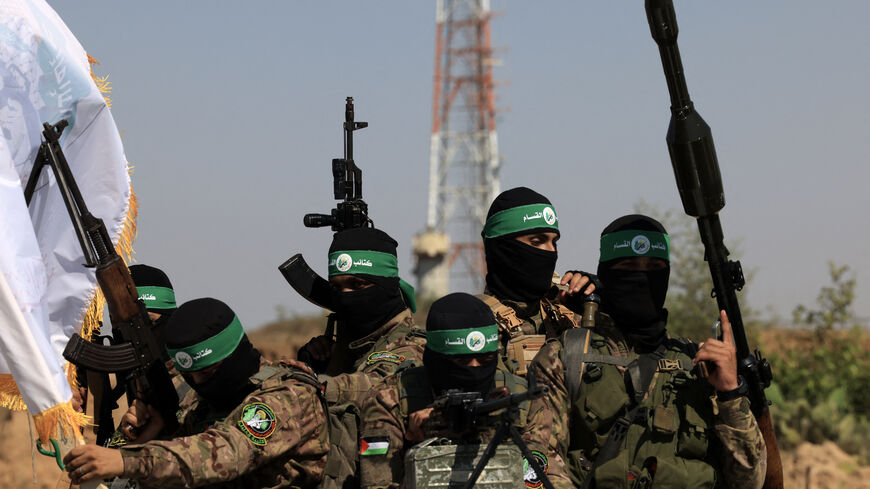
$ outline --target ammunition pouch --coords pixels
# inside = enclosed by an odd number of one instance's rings
[[[514,372],[516,375],[525,376],[531,362],[546,342],[547,338],[546,335],[527,335],[511,338],[508,342],[506,352],[507,362],[514,366]]]

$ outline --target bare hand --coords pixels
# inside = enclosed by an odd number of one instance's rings
[[[434,408],[426,408],[421,410],[411,413],[408,420],[408,429],[405,436],[405,439],[412,442],[419,442],[424,440],[425,436],[423,428],[424,423],[428,420]]]
[[[81,413],[85,413],[87,406],[87,398],[88,392],[86,387],[79,387],[78,389],[74,390],[72,394],[71,405],[75,411]]]
[[[708,366],[708,373],[707,380],[714,389],[721,392],[726,392],[736,389],[739,385],[737,373],[737,365],[736,350],[731,328],[726,312],[723,309],[720,313],[723,340],[710,338],[699,344],[699,350],[694,359],[695,365],[700,361],[705,361]]]
[[[112,478],[121,475],[124,469],[124,463],[120,450],[106,448],[96,445],[81,445],[75,447],[64,456],[63,461],[72,483],[78,484],[91,480],[100,480]]]
[[[334,341],[330,338],[324,335],[322,335],[311,339],[308,343],[300,348],[300,353],[306,350],[313,360],[319,362],[327,362],[331,357],[334,346]]]
[[[140,400],[136,399],[132,403],[127,412],[123,415],[119,426],[119,430],[132,441],[136,441],[142,443],[155,439],[164,427],[165,423],[159,412],[158,412],[151,406],[146,404]]]
[[[593,282],[591,284],[589,277],[583,275],[577,272],[567,271],[562,277],[560,283],[561,285],[566,286],[567,290],[560,290],[559,295],[559,300],[564,302],[567,297],[578,293],[582,290],[584,295],[588,295],[595,291],[596,288]]]

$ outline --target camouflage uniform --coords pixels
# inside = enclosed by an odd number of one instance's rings
[[[405,475],[404,459],[408,417],[411,413],[426,408],[434,401],[434,395],[427,381],[423,367],[418,367],[387,377],[381,384],[374,387],[369,395],[362,411],[361,443],[371,439],[388,440],[389,444],[386,454],[366,455],[362,446],[360,460],[361,488],[368,489],[397,488],[401,486]],[[525,380],[508,372],[501,364],[496,372],[496,386],[506,386],[513,393],[525,392],[526,387]],[[522,408],[517,425],[522,432],[525,423],[527,410]],[[546,451],[546,442],[542,445],[529,445],[530,449],[541,453]],[[481,441],[486,444],[495,432],[493,431],[481,433]]]
[[[640,404],[639,414],[630,424],[618,455],[596,469],[595,482],[598,489],[613,487],[712,487],[720,484],[730,488],[761,488],[766,468],[766,450],[762,436],[745,397],[716,403],[717,409],[710,400],[710,388],[706,381],[697,377],[691,361],[698,347],[686,339],[667,339],[659,349],[658,365]],[[584,367],[581,387],[573,404],[564,369],[567,335],[547,343],[532,363],[539,381],[550,386],[550,396],[532,401],[527,431],[524,435],[530,443],[549,443],[550,479],[559,487],[580,486],[616,421],[633,407],[626,383],[626,364],[637,357],[606,315],[600,314],[598,325],[591,333],[589,351]],[[569,341],[581,340],[580,352],[586,329]],[[653,456],[653,466],[644,468]]]
[[[157,440],[121,448],[124,464],[123,477],[137,480],[144,486],[167,488],[176,487],[249,487],[266,488],[289,487],[316,487],[321,480],[329,448],[327,421],[314,379],[305,379],[308,375],[279,365],[274,367],[262,359],[259,372],[250,379],[257,387],[243,402],[228,413],[215,409],[191,391],[182,402],[179,418],[181,426],[175,438],[168,440]]]
[[[361,407],[369,390],[383,378],[400,370],[416,365],[422,365],[422,355],[425,344],[425,330],[415,326],[411,311],[406,309],[377,330],[362,338],[349,343],[339,342],[336,346],[325,375],[318,376],[326,386],[325,392],[328,403],[331,405],[349,402]]]
[[[527,366],[547,339],[557,337],[564,331],[579,325],[580,317],[563,305],[545,298],[535,303],[527,303],[498,299],[487,290],[484,294],[476,296],[490,307],[499,325],[500,344],[499,349],[501,359],[512,373],[523,376],[526,374]]]

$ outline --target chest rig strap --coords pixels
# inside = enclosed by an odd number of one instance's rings
[[[523,333],[521,328],[523,321],[517,315],[514,309],[504,304],[495,297],[485,294],[478,294],[474,296],[484,302],[493,312],[496,318],[500,331],[505,332],[512,338]]]
[[[664,358],[666,348],[663,343],[655,351],[641,355],[629,363],[627,371],[633,393],[633,407],[616,421],[610,431],[606,440],[601,447],[589,472],[581,485],[581,489],[588,489],[594,477],[596,469],[618,455],[630,426],[645,419],[647,415],[647,409],[642,406],[645,397],[653,378]],[[672,367],[674,363],[667,363],[667,366]]]

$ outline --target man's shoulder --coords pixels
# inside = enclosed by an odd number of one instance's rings
[[[399,407],[402,397],[401,373],[387,376],[371,388],[365,402],[362,407],[363,414],[366,412],[366,408],[375,403],[389,411],[392,411]]]

